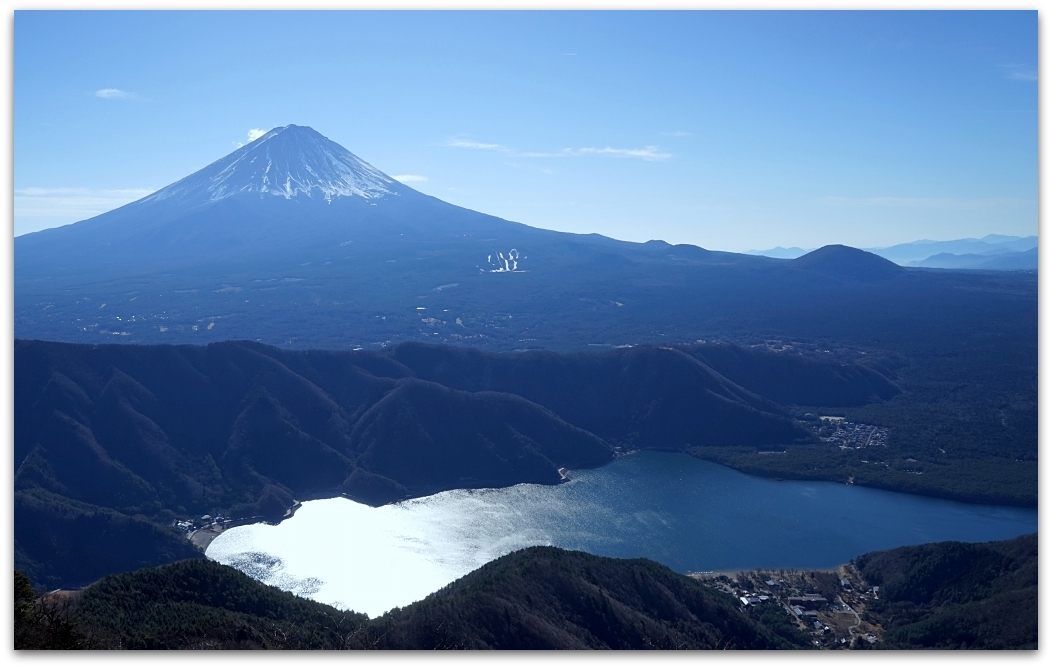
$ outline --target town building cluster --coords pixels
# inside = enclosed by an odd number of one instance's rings
[[[879,596],[879,587],[870,587],[851,565],[838,568],[836,573],[799,571],[792,570],[740,572],[736,574],[689,573],[703,584],[735,597],[745,612],[753,606],[776,605],[794,620],[800,629],[810,634],[816,647],[831,649],[845,649],[863,643],[868,646],[879,642],[882,630],[863,620],[866,603]],[[822,593],[815,592],[815,588],[821,589]]]
[[[887,447],[888,441],[888,429],[873,425],[849,422],[845,418],[830,416],[821,416],[812,428],[814,432],[822,442],[837,446],[843,450],[853,449],[857,450],[878,447]]]
[[[210,516],[206,514],[197,519],[177,519],[172,521],[172,526],[185,532],[188,536],[199,529],[212,527],[218,530],[226,529],[231,520],[223,515]]]

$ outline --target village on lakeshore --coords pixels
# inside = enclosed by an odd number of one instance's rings
[[[888,429],[867,424],[853,423],[842,417],[820,415],[818,423],[813,426],[812,430],[819,439],[823,442],[836,445],[842,450],[853,449],[857,450],[872,447],[887,447]],[[804,416],[812,419],[814,415],[809,413]]]
[[[869,586],[851,563],[828,571],[809,571],[788,569],[729,572],[693,572],[688,574],[705,585],[731,595],[738,599],[743,610],[760,606],[777,606],[789,614],[799,628],[813,636],[812,643],[817,647],[828,649],[844,649],[875,644],[882,639],[884,629],[865,620],[866,605],[879,597],[879,586]]]

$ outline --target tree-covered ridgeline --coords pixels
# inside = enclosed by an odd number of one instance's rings
[[[500,557],[415,603],[374,618],[311,601],[258,582],[232,568],[200,558],[103,578],[83,591],[36,595],[23,575],[15,574],[15,640],[17,649],[484,649],[784,649],[813,647],[810,637],[783,607],[769,604],[742,608],[737,599],[646,559],[613,559],[548,547],[531,547]],[[862,638],[851,649],[1035,649],[1037,645],[1037,534],[987,544],[948,542],[906,547],[861,555],[851,562],[868,586],[879,588],[876,597],[867,599],[864,620],[882,629],[882,641],[872,646]],[[830,573],[813,573],[818,592],[833,601],[841,583]]]
[[[374,618],[311,601],[257,582],[235,569],[200,558],[108,577],[72,596],[70,633],[77,638],[92,638],[76,647],[114,649],[603,649],[787,649],[801,646],[797,635],[767,626],[740,611],[734,598],[711,590],[648,559],[618,560],[541,546],[512,553],[486,565],[419,602]],[[46,648],[46,639],[17,645],[21,648]],[[70,644],[58,637],[55,649]]]

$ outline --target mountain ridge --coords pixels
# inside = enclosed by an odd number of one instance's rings
[[[47,629],[32,628],[33,617],[24,613],[16,619],[16,648],[237,649],[653,649],[657,648],[728,649],[786,649],[809,646],[808,637],[787,626],[740,610],[736,599],[647,559],[615,559],[549,547],[532,547],[504,555],[418,602],[375,618],[312,601],[258,582],[234,568],[203,559],[193,559],[104,578],[72,596],[73,619],[65,619],[76,631],[63,637],[65,645],[47,639]],[[15,601],[27,594],[24,581]]]
[[[809,260],[788,261],[660,242],[630,243],[591,234],[571,234],[534,228],[449,204],[383,177],[375,183],[395,194],[373,197],[332,195],[344,171],[330,169],[335,160],[348,169],[359,169],[358,158],[308,128],[286,125],[154,195],[80,223],[15,238],[15,336],[76,342],[191,343],[244,339],[291,347],[377,347],[410,339],[502,349],[693,341],[708,334],[746,328],[764,336],[813,338],[816,327],[839,336],[846,325],[869,344],[873,331],[902,332],[911,312],[962,317],[958,304],[968,301],[977,319],[1006,306],[1003,299],[975,304],[976,282],[988,284],[992,279],[912,270],[865,285],[850,259],[843,270],[800,271]],[[261,181],[278,157],[295,166],[296,185]],[[826,322],[829,304],[868,304],[855,317]],[[1021,286],[993,286],[994,290],[1022,296],[1027,278]],[[951,323],[932,330],[966,330]]]
[[[921,260],[910,262],[908,266],[917,267],[953,269],[1000,270],[1038,270],[1038,248],[1036,247],[1023,251],[1012,251],[990,252],[979,254],[962,254],[940,253]]]
[[[211,514],[279,520],[295,500],[345,495],[374,506],[451,489],[507,486],[524,482],[558,484],[560,468],[596,467],[614,459],[616,448],[688,449],[734,445],[751,449],[791,447],[814,440],[811,432],[795,422],[787,408],[730,380],[705,363],[706,346],[683,349],[648,347],[572,355],[536,353],[506,356],[415,344],[383,351],[289,351],[249,342],[229,342],[204,346],[82,345],[20,340],[15,343],[15,540],[19,568],[36,583],[81,584],[106,572],[161,563],[188,548],[171,524],[174,519]],[[809,380],[778,394],[811,400],[807,387],[848,403],[877,400],[896,391],[888,379],[863,372],[856,364],[795,360]],[[727,348],[711,347],[712,359],[741,381],[769,394],[773,390],[748,372],[781,367],[762,352],[738,349],[729,363]],[[71,535],[101,555],[95,560],[78,559]],[[132,550],[124,543],[134,539],[143,543]]]
[[[868,247],[859,249],[888,259],[902,266],[911,266],[949,268],[968,268],[969,262],[963,258],[974,256],[990,256],[1026,252],[1038,246],[1038,236],[1023,237],[1007,235],[990,234],[980,238],[967,238],[947,240],[937,240],[925,239],[902,243],[884,247]],[[763,250],[747,250],[746,254],[782,259],[795,259],[817,249],[814,248],[787,247],[779,246]],[[957,264],[926,264],[940,256],[946,256],[947,260]]]
[[[15,649],[125,648],[130,649],[443,649],[700,648],[718,649],[804,648],[816,646],[785,609],[773,601],[741,608],[731,595],[646,559],[615,559],[552,547],[530,547],[501,556],[416,602],[372,619],[361,613],[337,609],[261,583],[234,568],[200,558],[104,577],[83,590],[37,599],[28,582],[16,572]],[[1038,541],[1035,533],[1008,540],[982,543],[941,542],[910,546],[859,555],[847,567],[859,573],[859,586],[880,586],[880,594],[868,600],[861,619],[884,630],[874,649],[1035,649],[1038,645]],[[56,600],[64,602],[53,608],[71,614],[48,617],[44,614]],[[831,579],[834,593],[839,588],[834,573],[808,573]],[[869,649],[862,633],[850,649]]]

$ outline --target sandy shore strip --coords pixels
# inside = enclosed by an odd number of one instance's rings
[[[215,524],[208,527],[196,530],[191,534],[190,539],[191,543],[203,552],[206,550],[214,538],[225,530],[221,527]]]
[[[223,524],[215,523],[194,531],[189,537],[192,544],[203,552],[206,551],[211,542],[219,535],[228,529],[240,526],[264,522],[263,518],[259,517],[230,521]],[[302,502],[297,501],[287,510],[281,521],[292,517],[301,506]]]

